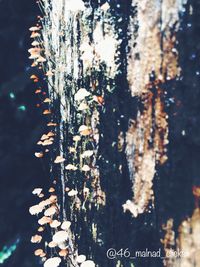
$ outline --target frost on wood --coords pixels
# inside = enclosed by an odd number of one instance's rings
[[[177,0],[165,1],[143,0],[141,1],[133,0],[132,4],[136,9],[136,16],[132,17],[130,23],[130,53],[128,56],[128,72],[127,76],[132,96],[138,96],[144,107],[143,110],[139,110],[135,120],[130,120],[129,127],[126,137],[126,145],[127,143],[126,153],[129,167],[130,177],[133,182],[133,199],[128,201],[123,205],[124,210],[128,210],[136,217],[145,211],[151,201],[153,205],[153,192],[152,187],[157,164],[162,164],[167,160],[166,151],[166,146],[168,143],[168,126],[164,103],[164,91],[161,86],[167,80],[173,79],[179,75],[180,71],[178,64],[178,53],[175,47],[176,41],[176,34],[179,24],[179,16],[182,10],[184,3]],[[138,30],[135,29],[138,24]]]

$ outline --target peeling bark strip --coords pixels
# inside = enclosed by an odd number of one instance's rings
[[[164,266],[169,267],[194,267],[192,266],[200,267],[200,209],[196,208],[193,213],[191,217],[183,221],[179,227],[179,234],[177,239],[175,239],[175,233],[173,229],[173,220],[169,219],[167,223],[163,228],[166,232],[164,239],[162,241],[164,248],[166,258],[164,260]]]
[[[163,82],[167,79],[172,79],[178,75],[180,71],[177,63],[178,53],[175,47],[176,38],[175,34],[179,26],[179,13],[182,11],[183,5],[186,1],[171,0],[171,1],[166,0],[162,1],[154,0],[143,0],[141,1],[133,0],[132,5],[137,7],[137,13],[136,17],[133,17],[130,26],[130,33],[132,37],[129,45],[131,50],[130,52],[128,66],[128,78],[132,95],[132,96],[139,95],[139,96],[148,91],[149,77],[154,71],[156,79]],[[138,25],[138,30],[136,36],[134,35],[136,22]]]
[[[179,259],[175,259],[175,265],[172,266],[174,267],[178,266],[183,267],[190,267],[194,266],[199,267],[200,265],[200,209],[196,208],[193,213],[191,218],[186,219],[188,220],[183,221],[179,228],[179,236],[177,242],[177,249],[183,252],[181,258]]]
[[[180,69],[178,66],[178,52],[175,47],[176,43],[176,32],[179,26],[179,14],[182,10],[185,1],[171,0],[158,1],[152,0],[143,0],[141,1],[133,0],[131,5],[136,6],[137,12],[136,17],[131,18],[130,29],[131,38],[129,43],[130,49],[130,53],[128,56],[128,79],[132,96],[138,96],[145,109],[138,111],[136,120],[130,120],[129,129],[126,136],[126,152],[129,168],[130,178],[133,182],[133,199],[126,202],[123,206],[124,210],[128,210],[136,217],[145,211],[150,201],[153,202],[153,192],[152,187],[157,164],[162,164],[167,160],[166,151],[166,146],[168,143],[168,125],[167,120],[168,116],[165,112],[164,102],[163,98],[165,93],[161,88],[163,83],[167,80],[173,79],[180,74]],[[138,30],[135,34],[135,28],[136,22],[138,25]]]
[[[193,186],[193,193],[195,200],[195,208],[193,212],[192,216],[187,218],[182,221],[178,228],[178,235],[175,239],[175,235],[173,219],[168,219],[166,226],[163,226],[163,230],[165,231],[165,235],[163,240],[161,240],[164,248],[165,256],[166,257],[163,262],[165,267],[194,267],[192,266],[200,267],[200,210],[199,206],[200,200],[200,186]]]

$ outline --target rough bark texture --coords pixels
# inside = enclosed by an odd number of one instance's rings
[[[13,137],[20,135],[27,145],[29,141],[28,137],[32,129],[34,141],[41,134],[36,151],[38,156],[44,156],[40,160],[48,164],[48,179],[44,187],[45,199],[57,195],[56,199],[49,205],[57,208],[51,219],[60,221],[69,220],[71,224],[66,251],[62,246],[50,250],[45,242],[49,243],[54,235],[61,228],[55,229],[48,224],[45,228],[42,241],[38,248],[44,250],[36,264],[28,255],[29,248],[24,240],[18,247],[16,258],[11,257],[5,266],[36,266],[51,257],[70,252],[75,253],[66,259],[62,255],[62,267],[65,263],[77,265],[77,254],[84,254],[98,266],[103,267],[112,266],[159,267],[165,264],[162,259],[146,258],[130,259],[120,258],[110,261],[106,256],[106,251],[112,247],[116,249],[127,248],[132,252],[145,249],[154,250],[164,247],[159,240],[163,238],[162,227],[171,217],[175,220],[172,231],[178,238],[178,228],[186,219],[196,234],[198,224],[198,211],[193,214],[194,206],[192,192],[192,185],[199,185],[199,91],[199,33],[199,25],[198,20],[200,7],[198,1],[188,1],[185,11],[180,1],[110,1],[109,5],[102,1],[85,1],[74,6],[74,1],[41,1],[46,15],[42,21],[42,28],[37,32],[41,35],[30,51],[35,58],[35,64],[44,69],[41,73],[37,68],[33,71],[37,94],[42,103],[34,103],[41,107],[47,122],[43,136],[36,122],[37,117],[33,120],[33,107],[28,106],[27,117],[18,111],[23,98],[31,99],[21,84],[28,84],[27,74],[2,85],[0,97],[4,102],[1,119],[4,130],[10,132],[10,140],[5,139],[2,134],[1,141],[13,148],[23,142]],[[3,211],[1,218],[6,218],[0,233],[6,232],[2,240],[2,247],[8,240],[13,240],[12,225],[20,225],[17,230],[25,241],[29,239],[23,229],[24,222],[17,218],[27,216],[25,211],[16,214],[23,194],[9,202],[5,193],[8,185],[11,193],[22,181],[23,192],[27,184],[26,176],[30,178],[28,191],[37,183],[41,186],[42,173],[35,161],[25,155],[18,154],[10,156],[7,146],[3,145],[1,167],[2,180],[8,181],[2,188],[1,203],[11,203],[5,217]],[[173,248],[189,247],[188,243],[184,242],[185,228],[180,226],[180,244],[174,239]],[[13,157],[19,156],[17,165],[22,167],[24,172],[16,172],[17,179],[13,179],[10,165],[14,166]],[[7,95],[12,86],[20,100],[13,103]],[[7,128],[7,115],[14,122],[14,127]],[[195,249],[190,251],[193,256],[198,250],[198,242],[194,241]],[[19,64],[18,57],[14,58],[15,64],[10,64],[14,70]],[[9,79],[3,65],[4,82]],[[194,234],[186,234],[189,240],[193,239]],[[1,61],[8,65],[3,54]],[[23,144],[21,148],[33,149]],[[194,262],[187,263],[189,267],[194,266]],[[30,166],[37,166],[30,173]],[[24,169],[24,159],[28,167]],[[183,258],[180,264],[186,264]],[[6,5],[4,0],[0,4]],[[173,264],[178,263],[172,259]],[[15,114],[14,119],[10,114]]]
[[[48,84],[50,101],[49,108],[45,110],[43,114],[50,114],[50,121],[48,125],[56,124],[55,133],[55,139],[49,140],[56,145],[50,154],[52,178],[59,176],[55,181],[58,185],[58,204],[59,214],[53,217],[61,221],[70,220],[72,225],[68,232],[68,249],[69,257],[66,259],[69,265],[77,265],[77,255],[81,248],[76,245],[86,242],[85,249],[90,257],[94,257],[94,261],[98,263],[98,256],[92,248],[97,245],[105,254],[105,249],[121,241],[121,234],[114,231],[115,227],[124,228],[124,223],[118,218],[123,217],[121,206],[125,211],[129,210],[134,217],[154,208],[153,180],[158,164],[163,164],[167,161],[166,148],[168,141],[168,130],[167,115],[165,111],[164,97],[165,91],[162,87],[164,83],[178,76],[180,71],[177,60],[178,54],[175,47],[176,39],[176,32],[179,26],[179,16],[182,11],[184,3],[176,1],[140,1],[126,2],[125,7],[130,12],[126,13],[121,4],[98,3],[63,1],[39,1],[44,14],[42,20],[42,44],[40,40],[39,27],[33,28],[31,37],[35,39],[34,47],[30,51],[31,56],[34,60],[34,66],[43,65]],[[125,119],[123,132],[118,132],[113,128],[115,136],[112,140],[112,144],[107,144],[104,129],[108,130],[105,123],[104,114],[108,113],[108,106],[119,92],[123,92],[123,105],[128,104],[125,95],[127,91],[131,100],[137,97],[138,107],[128,119],[123,113],[120,117]],[[133,200],[127,200],[126,204],[121,203],[120,184],[126,176],[133,183]],[[128,158],[119,162],[102,151],[110,145],[118,149],[117,154],[121,151]],[[108,239],[108,232],[104,231],[105,226],[99,219],[101,214],[106,216],[108,224],[112,222],[116,223],[109,228],[109,234],[118,235],[111,243]],[[103,180],[101,162],[110,166]],[[127,34],[121,35],[120,20],[125,24]],[[114,103],[112,109],[113,114],[120,108],[118,103]],[[112,265],[127,266],[119,258],[118,263],[113,261]],[[123,77],[126,86],[119,91],[120,81]],[[116,186],[116,193],[114,200],[111,192]],[[119,16],[118,9],[121,9],[123,17]],[[41,138],[40,145],[46,146]],[[129,189],[123,181],[123,188]],[[56,233],[58,229],[53,231],[53,238]],[[111,209],[115,210],[113,218]],[[125,169],[128,164],[128,174]]]

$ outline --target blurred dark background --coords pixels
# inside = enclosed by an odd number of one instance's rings
[[[18,240],[19,242],[16,250],[10,258],[2,264],[3,266],[18,267],[27,267],[36,265],[36,260],[33,254],[33,247],[30,243],[30,239],[34,229],[36,220],[29,215],[28,208],[35,203],[31,193],[34,187],[43,185],[46,178],[44,168],[39,160],[35,158],[34,153],[37,141],[42,133],[44,124],[41,113],[36,106],[38,100],[34,93],[34,85],[29,79],[31,72],[29,56],[27,51],[30,47],[29,28],[35,24],[39,11],[35,0],[0,0],[0,227],[0,252],[7,246],[8,248]],[[0,253],[0,262],[2,257]]]

